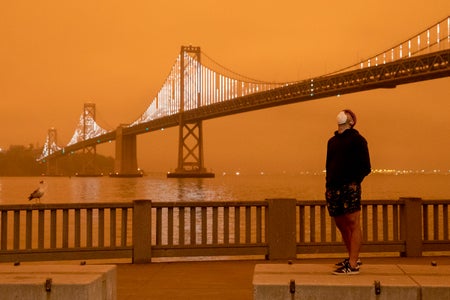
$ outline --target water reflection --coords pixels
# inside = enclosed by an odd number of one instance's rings
[[[114,197],[122,198],[125,199],[130,198],[135,199],[137,198],[138,186],[137,178],[120,178],[118,182],[113,186],[112,185],[113,189]]]
[[[44,179],[48,186],[46,193],[41,200],[42,203],[115,202],[128,202],[138,199],[148,199],[156,202],[201,201],[240,201],[263,200],[269,198],[295,198],[301,200],[323,200],[324,176],[308,176],[304,175],[294,176],[220,176],[214,179],[203,178],[189,179],[167,179],[163,173],[139,178],[79,177],[0,177],[0,204],[28,204],[28,196],[36,187],[40,180]],[[364,199],[396,199],[406,196],[420,197],[424,199],[447,199],[449,194],[450,176],[440,175],[410,175],[396,176],[375,174],[368,177],[363,184]]]
[[[177,188],[177,201],[198,201],[207,200],[204,191],[205,186],[204,185],[204,178],[176,178]]]
[[[98,178],[71,178],[69,187],[71,191],[71,196],[72,202],[97,202],[96,199],[100,198],[101,191],[101,187]]]

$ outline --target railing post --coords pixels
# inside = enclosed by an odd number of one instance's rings
[[[399,199],[404,201],[404,205],[401,217],[401,231],[402,237],[405,241],[405,252],[400,253],[402,257],[415,257],[422,256],[422,221],[423,223],[422,214],[422,199],[410,197],[406,198],[402,197]]]
[[[151,262],[151,200],[134,200],[132,228],[133,250],[133,254],[132,263],[147,263]]]
[[[296,199],[268,199],[268,233],[269,255],[269,259],[296,259]]]

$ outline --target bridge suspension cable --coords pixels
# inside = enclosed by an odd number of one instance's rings
[[[40,156],[37,160],[39,161],[50,155],[55,152],[59,151],[63,148],[57,145],[57,133],[55,128],[50,128],[48,131],[47,138],[46,136],[46,141],[43,147],[43,150]]]
[[[161,89],[143,114],[128,126],[130,127],[159,118],[179,113],[180,107],[180,84],[181,77],[180,70],[184,69],[184,111],[218,103],[255,93],[269,90],[294,83],[290,82],[279,83],[275,82],[268,82],[247,77],[225,67],[211,58],[202,51],[201,53],[202,59],[201,63],[191,56],[188,52],[184,52],[178,56]],[[450,16],[429,27],[418,34],[388,49],[360,62],[325,75],[326,76],[352,70],[375,66],[426,53],[450,48]],[[184,55],[185,67],[181,68],[181,55]]]
[[[281,83],[269,82],[253,79],[236,73],[214,61],[201,51],[202,61],[201,63],[187,52],[183,52],[177,58],[161,89],[143,114],[128,126],[130,127],[159,118],[172,115],[180,112],[180,96],[181,77],[180,70],[184,69],[184,111],[195,109],[204,106],[230,100],[250,94],[265,91],[283,86],[289,83]],[[184,68],[181,67],[181,55],[184,55]]]
[[[441,50],[450,49],[450,16],[448,16],[419,33],[392,47],[375,55],[363,60],[360,62],[333,72],[323,75],[326,76],[352,70],[375,66],[414,56]]]
[[[90,116],[86,116],[83,112],[80,116],[78,124],[71,139],[67,145],[68,146],[75,144],[79,142],[94,138],[104,134],[108,132],[108,130],[104,129],[98,125],[94,119]]]
[[[95,103],[86,103],[84,106],[84,110],[80,116],[79,121],[77,125],[73,135],[67,146],[73,145],[80,142],[98,137],[109,132],[109,131],[99,126],[95,119],[96,112],[95,111]],[[56,129],[51,128],[48,133],[42,152],[40,156],[37,160],[41,160],[55,152],[56,152],[65,148],[57,145]]]
[[[260,80],[248,77],[239,73],[235,72],[219,63],[206,54],[204,51],[201,51],[202,59],[202,65],[209,69],[214,70],[219,73],[223,74],[225,76],[237,80],[250,83],[266,84],[279,86],[287,84],[286,82],[273,82]]]

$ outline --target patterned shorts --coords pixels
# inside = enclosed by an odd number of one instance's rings
[[[333,217],[339,216],[355,212],[361,210],[361,185],[353,183],[354,184],[348,184],[335,188],[336,187],[326,189],[325,197],[326,197],[328,211],[330,216]]]

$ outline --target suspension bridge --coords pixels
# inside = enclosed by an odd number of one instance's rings
[[[380,53],[346,68],[321,76],[294,82],[275,83],[256,80],[234,72],[219,64],[195,46],[183,46],[160,90],[140,117],[130,124],[121,124],[114,130],[108,131],[96,123],[95,103],[86,103],[72,138],[66,146],[58,145],[56,129],[50,128],[39,160],[47,165],[47,175],[58,175],[57,162],[58,158],[80,151],[87,154],[81,173],[88,176],[95,175],[95,162],[96,146],[100,144],[115,141],[115,172],[111,176],[141,176],[137,161],[137,135],[175,126],[179,126],[178,163],[175,172],[168,173],[168,177],[214,177],[213,173],[207,172],[204,162],[203,137],[202,121],[209,119],[288,104],[380,88],[394,88],[399,85],[440,78],[450,76],[450,16],[430,26],[426,29],[398,44]]]

